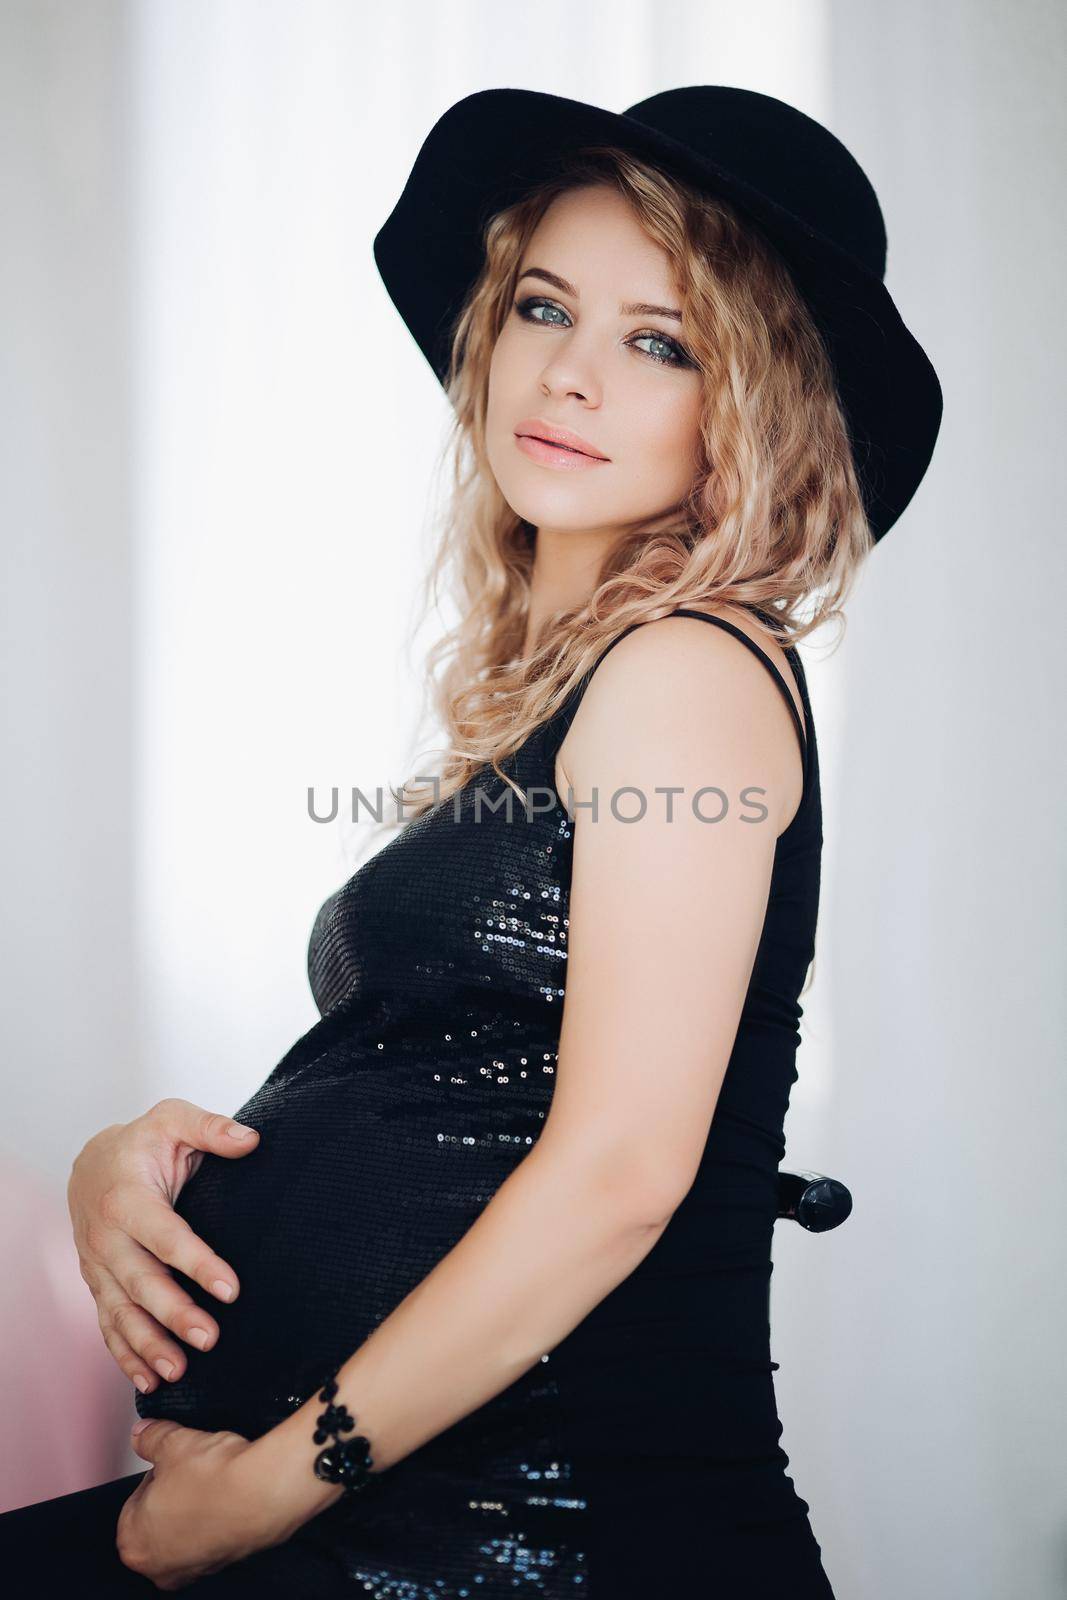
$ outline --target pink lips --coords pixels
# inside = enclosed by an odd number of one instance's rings
[[[516,436],[516,442],[519,449],[533,460],[550,467],[565,471],[580,471],[593,468],[606,463],[601,459],[582,454],[575,450],[550,444],[536,437],[524,436]]]
[[[543,460],[548,464],[562,464],[566,457],[575,455],[582,461],[594,463],[603,462],[609,459],[592,444],[574,431],[535,417],[526,419],[515,428],[515,435],[519,446],[535,459]],[[543,446],[540,451],[527,446]]]

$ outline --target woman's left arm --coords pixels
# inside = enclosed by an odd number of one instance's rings
[[[518,1380],[638,1266],[657,1241],[695,1177],[738,1026],[765,914],[777,835],[796,790],[797,742],[786,709],[764,669],[726,635],[688,618],[636,629],[610,653],[589,685],[572,732],[571,777],[576,798],[567,983],[553,1099],[540,1137],[465,1234],[337,1371],[338,1395],[370,1442],[375,1472],[383,1471]],[[316,1392],[297,1412],[232,1456],[225,1469],[226,1495],[255,1547],[280,1543],[344,1493],[313,1475],[315,1420],[324,1407]],[[152,1422],[133,1447],[165,1468],[171,1422]],[[640,821],[619,820],[639,809],[634,789],[648,802]]]

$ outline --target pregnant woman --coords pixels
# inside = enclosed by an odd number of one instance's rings
[[[434,125],[374,249],[389,294],[454,405],[456,470],[440,562],[451,569],[460,614],[437,693],[449,751],[433,786],[404,786],[410,819],[318,912],[307,957],[319,1017],[237,1114],[250,1136],[178,1099],[89,1142],[71,1173],[70,1209],[108,1347],[138,1389],[140,1474],[0,1517],[0,1550],[31,1563],[39,1593],[136,1594],[162,1589],[406,1600],[510,1596],[833,1600],[813,1529],[780,1444],[768,1310],[778,1170],[818,910],[822,830],[816,733],[798,641],[841,609],[862,560],[902,513],[927,469],[941,418],[939,381],[884,288],[884,225],[872,186],[836,137],[781,101],[735,88],[689,87],[656,95],[620,114],[539,93],[504,88],[464,98]]]

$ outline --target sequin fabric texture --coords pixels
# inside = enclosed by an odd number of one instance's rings
[[[225,1307],[178,1273],[183,1288],[217,1317],[222,1333],[213,1352],[188,1351],[185,1377],[135,1401],[138,1413],[256,1437],[306,1400],[459,1240],[540,1135],[554,1090],[568,953],[573,824],[554,788],[554,758],[591,673],[559,713],[503,764],[531,801],[528,808],[491,769],[401,830],[320,908],[308,948],[309,979],[321,1015],[235,1115],[261,1132],[256,1152],[233,1163],[207,1154],[175,1208],[240,1273],[242,1292]],[[680,1593],[758,1596],[787,1581],[795,1600],[832,1600],[807,1513],[784,1468],[769,1349],[770,1249],[789,1089],[796,1076],[800,990],[813,952],[822,832],[815,740],[809,731],[802,807],[778,844],[767,916],[746,1005],[697,1181],[640,1267],[517,1383],[308,1524],[295,1537],[333,1557],[342,1583],[373,1600],[454,1600],[522,1595],[620,1600]],[[728,1581],[731,1571],[745,1572],[745,1589],[678,1588],[679,1583]],[[803,667],[791,656],[811,730]]]

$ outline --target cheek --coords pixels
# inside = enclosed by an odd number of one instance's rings
[[[516,387],[513,364],[508,361],[506,351],[502,351],[499,342],[491,359],[486,389],[485,442],[489,465],[499,485],[509,478],[509,469],[514,470],[512,429],[522,412],[517,412]]]
[[[500,423],[501,416],[508,412],[511,396],[516,386],[516,374],[513,354],[509,352],[507,336],[505,332],[499,337],[491,357],[486,394],[487,418],[487,428],[492,429]]]
[[[486,392],[485,436],[488,449],[495,453],[498,438],[504,428],[504,420],[508,413],[508,409],[499,380],[491,371]]]
[[[662,398],[661,403],[643,408],[641,425],[642,454],[646,460],[655,462],[661,471],[666,470],[676,477],[685,478],[694,472],[701,458],[700,424],[700,395],[682,392]]]
[[[495,372],[498,382],[513,379],[521,361],[521,341],[515,339],[515,332],[512,322],[507,319],[496,340],[491,359],[491,369]]]

